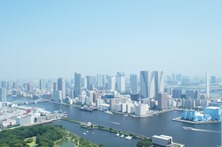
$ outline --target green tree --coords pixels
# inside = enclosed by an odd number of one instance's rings
[[[139,140],[136,145],[138,147],[151,147],[152,146],[152,142],[151,139],[144,138],[140,140]]]

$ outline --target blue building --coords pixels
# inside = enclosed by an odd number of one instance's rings
[[[203,113],[192,110],[184,110],[182,114],[182,117],[181,118],[185,120],[196,121],[194,122],[199,121],[210,121],[211,120],[211,116],[208,114]]]
[[[214,121],[219,121],[220,120],[221,108],[219,107],[209,106],[211,107],[206,107],[204,111],[205,114],[209,114],[211,116],[211,120]]]

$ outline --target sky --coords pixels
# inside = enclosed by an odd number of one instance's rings
[[[190,75],[203,75],[206,71],[215,75],[222,75],[222,7],[222,0],[216,0],[141,0],[67,0],[63,1],[59,0],[0,0],[0,80],[53,78],[62,77],[69,78],[73,77],[74,72],[79,72],[86,75],[94,75],[98,73],[114,75],[119,71],[127,73],[138,73],[142,70],[163,70],[166,74],[179,73]]]

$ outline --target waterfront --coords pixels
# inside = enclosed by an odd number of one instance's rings
[[[27,106],[33,106],[45,108],[45,110],[52,111],[57,110],[61,110],[67,113],[70,118],[80,121],[88,122],[89,121],[95,124],[102,125],[107,127],[111,127],[117,129],[132,132],[150,137],[153,135],[159,135],[163,134],[173,136],[174,142],[183,143],[187,147],[211,147],[220,144],[220,133],[214,134],[205,132],[191,131],[184,130],[183,126],[191,127],[199,129],[215,130],[218,131],[220,130],[220,124],[198,124],[198,125],[172,121],[172,119],[181,116],[182,112],[180,111],[173,111],[164,113],[150,117],[144,118],[125,117],[121,115],[116,114],[112,115],[106,114],[103,112],[97,111],[91,112],[82,111],[77,108],[72,106],[68,106],[44,102],[45,103],[30,104]],[[129,146],[135,146],[136,142],[135,140],[130,140],[130,141],[116,137],[115,134],[101,131],[95,132],[98,136],[90,135],[83,135],[84,130],[77,125],[73,123],[61,121],[56,121],[52,123],[61,124],[68,130],[88,139],[93,142],[97,143],[101,143],[112,146],[113,141],[114,142],[121,146],[122,143],[129,143]],[[12,99],[17,99],[16,97]]]

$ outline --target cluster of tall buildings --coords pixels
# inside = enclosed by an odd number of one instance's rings
[[[80,73],[74,73],[74,76],[71,91],[68,93],[66,90],[66,83],[64,79],[60,78],[53,85],[53,99],[58,102],[60,101],[60,102],[68,96],[72,98],[77,98],[81,97],[83,90],[86,92],[87,91],[97,91],[95,90],[125,94],[135,94],[137,95],[137,99],[152,98],[157,98],[157,95],[164,92],[164,80],[163,71],[141,71],[140,73],[140,77],[139,77],[135,74],[131,74],[129,79],[126,78],[125,73],[121,72],[116,72],[118,73],[114,76],[104,75],[99,74],[96,76],[87,76],[83,77]],[[40,80],[40,89],[43,89],[45,84],[45,80]]]
[[[190,107],[201,106],[206,103],[202,97],[203,91],[190,89],[185,89],[181,86],[175,86],[175,85],[164,88],[165,83],[163,71],[152,71],[144,70],[139,72],[139,74],[130,74],[130,77],[126,76],[124,72],[118,72],[114,75],[106,75],[98,74],[95,76],[90,75],[84,76],[80,73],[74,73],[73,78],[68,80],[59,77],[56,81],[52,80],[48,80],[40,79],[37,85],[37,81],[23,82],[8,82],[2,81],[0,91],[0,101],[6,101],[7,97],[7,94],[22,96],[32,95],[32,97],[52,98],[55,102],[68,102],[73,101],[73,103],[78,103],[90,105],[95,105],[98,99],[114,99],[122,97],[127,97],[134,101],[135,101],[147,104],[152,108],[163,109],[167,109],[171,103],[173,107],[179,106]],[[207,100],[210,96],[210,84],[212,84],[212,80],[216,82],[218,78],[214,76],[209,77],[209,73],[206,73],[204,80],[206,87],[205,100]],[[176,81],[189,81],[189,78],[180,74],[173,74],[171,78]]]

